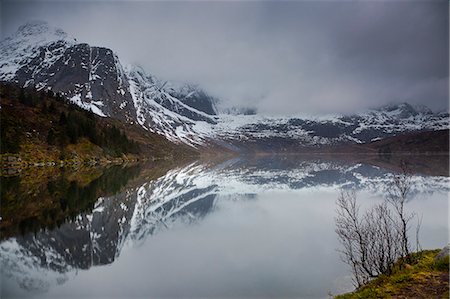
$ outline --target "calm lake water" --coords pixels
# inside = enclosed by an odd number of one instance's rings
[[[351,290],[352,284],[349,269],[340,259],[337,250],[339,246],[334,230],[335,202],[341,189],[355,188],[362,207],[367,207],[382,200],[398,167],[388,161],[378,163],[346,162],[336,159],[289,157],[238,158],[221,163],[197,162],[169,169],[140,166],[114,167],[104,170],[65,171],[52,174],[2,178],[2,237],[0,245],[1,297],[84,298],[140,297],[151,298],[282,298],[321,298]],[[433,164],[422,161],[413,177],[414,184],[406,208],[422,216],[421,244],[424,249],[444,247],[448,240],[448,205],[449,179]]]

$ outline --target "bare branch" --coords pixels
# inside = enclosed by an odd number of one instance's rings
[[[386,201],[376,205],[366,211],[361,215],[355,191],[341,191],[336,202],[337,207],[335,220],[337,236],[342,248],[339,252],[343,261],[351,267],[354,277],[354,281],[357,287],[366,284],[369,280],[382,274],[391,274],[395,263],[401,258],[405,262],[410,262],[410,247],[408,235],[411,220],[417,215],[413,213],[406,214],[404,208],[412,183],[411,176],[407,170],[406,163],[402,165],[403,173],[394,176],[393,181],[387,193]],[[421,224],[421,218],[416,227],[416,249],[419,250],[419,232]]]

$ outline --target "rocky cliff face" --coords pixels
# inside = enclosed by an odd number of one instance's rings
[[[38,88],[50,88],[55,91],[59,92],[76,104],[101,116],[108,116],[130,122],[136,119],[136,114],[131,95],[129,91],[128,80],[116,55],[109,49],[97,47],[92,47],[87,44],[78,44],[67,47],[61,40],[56,42],[40,47],[37,55],[26,64],[18,69],[15,75],[14,80],[23,86],[34,86]],[[49,64],[47,55],[55,50],[62,53]]]

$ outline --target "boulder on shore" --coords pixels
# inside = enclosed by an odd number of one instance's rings
[[[440,260],[449,256],[450,252],[450,244],[448,244],[436,255],[435,259],[436,261]]]

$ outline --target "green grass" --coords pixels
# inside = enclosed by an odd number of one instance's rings
[[[415,262],[410,265],[406,265],[401,267],[398,264],[390,276],[382,275],[370,282],[366,285],[351,293],[336,296],[335,298],[340,299],[371,298],[449,298],[449,257],[436,261],[435,257],[440,250],[426,250],[412,255]]]

